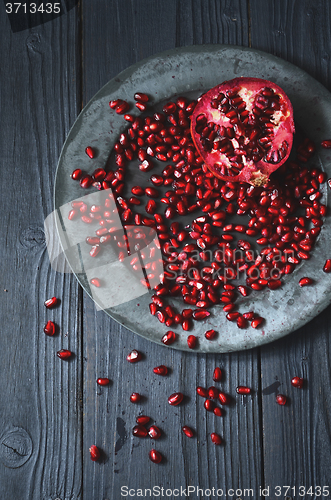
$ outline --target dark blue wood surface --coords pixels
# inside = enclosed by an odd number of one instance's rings
[[[0,422],[0,500],[67,500],[120,500],[122,486],[145,489],[157,486],[171,489],[191,486],[220,489],[225,493],[230,489],[253,489],[253,499],[261,499],[260,488],[270,487],[269,499],[331,498],[324,487],[331,489],[330,458],[331,454],[330,307],[305,327],[277,342],[254,350],[226,355],[201,355],[178,352],[155,345],[131,333],[101,312],[97,312],[91,300],[80,289],[73,276],[55,272],[50,267],[43,230],[44,219],[53,209],[53,189],[56,166],[65,137],[83,106],[110,79],[135,62],[164,50],[192,44],[217,43],[247,46],[266,51],[298,65],[331,90],[331,26],[330,3],[325,0],[81,0],[75,7],[52,21],[26,30],[13,32],[3,5],[0,17],[0,38],[1,48],[0,81],[1,131],[0,138],[1,226],[0,241],[1,265],[0,290],[1,377]],[[222,419],[207,414],[195,392],[196,385],[211,386],[212,370],[217,364],[225,370],[224,389],[234,395],[236,386],[247,384],[254,389],[252,397],[235,399]],[[149,438],[142,440],[132,437],[131,431],[138,413],[149,414],[164,433],[156,446],[165,456],[165,462],[158,466],[149,462],[148,453],[153,443]],[[166,396],[178,390],[187,394],[186,405],[170,408]],[[124,359],[133,347],[144,353],[144,361],[130,366]],[[52,318],[60,328],[52,339],[43,334],[43,325]],[[152,368],[160,364],[171,367],[171,375],[161,379],[153,376]],[[102,460],[96,464],[89,459],[90,444],[97,444],[103,451]],[[293,375],[303,376],[307,381],[303,391],[291,390],[290,381]],[[290,393],[290,404],[285,408],[275,405],[276,391]],[[50,311],[45,310],[43,300],[54,295],[61,298],[61,306]],[[76,354],[69,363],[61,362],[55,352],[67,347]],[[224,437],[224,447],[214,447],[208,435],[215,430]],[[141,405],[133,406],[128,397],[135,390],[146,396]],[[196,437],[190,441],[180,431],[184,423],[196,429]],[[97,387],[96,378],[107,375],[112,381],[109,387]],[[248,492],[239,491],[232,498],[248,498]],[[313,493],[302,497],[301,485]]]

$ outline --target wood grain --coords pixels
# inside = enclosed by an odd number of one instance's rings
[[[296,493],[292,490],[287,493],[290,498],[297,498],[299,494],[298,486],[313,487],[311,498],[318,498],[318,489],[315,497],[315,486],[329,486],[331,477],[328,458],[331,453],[330,433],[331,429],[330,415],[331,407],[329,399],[326,395],[331,389],[329,365],[330,361],[330,325],[331,309],[329,308],[305,327],[283,339],[261,349],[261,371],[263,395],[262,403],[263,413],[264,460],[265,485],[271,487],[272,492],[276,486],[288,485],[296,488]],[[252,34],[252,46],[265,50],[292,62],[305,70],[330,89],[331,85],[329,58],[330,36],[330,3],[319,1],[283,1],[270,3],[255,1],[251,2]],[[306,379],[305,388],[301,390],[292,387],[290,381],[296,374]],[[275,396],[278,392],[288,395],[289,405],[280,408],[275,402]]]
[[[153,344],[133,334],[109,318],[102,312],[96,312],[90,299],[84,295],[84,341],[86,361],[84,367],[84,437],[85,449],[94,442],[104,450],[104,462],[102,468],[86,459],[84,467],[84,498],[118,498],[123,485],[144,489],[159,485],[165,488],[178,488],[190,485],[202,488],[253,488],[255,492],[262,479],[260,419],[258,401],[259,363],[257,350],[224,356],[200,355],[179,352]],[[213,1],[159,2],[148,0],[138,2],[100,1],[97,9],[92,1],[83,2],[84,68],[84,100],[89,99],[109,79],[134,62],[166,49],[198,43],[229,43],[248,45],[248,16],[247,3],[242,1],[222,2]],[[233,398],[231,406],[225,410],[225,416],[220,418],[206,412],[201,398],[196,395],[196,385],[213,386],[212,375],[214,367],[219,364],[224,368],[225,378],[222,386]],[[131,436],[136,416],[141,413],[149,415],[163,431],[163,437],[155,443],[148,438],[142,439]],[[239,381],[255,388],[253,396],[243,400],[235,395],[235,388]],[[126,362],[125,357],[134,347],[145,354],[144,360],[134,366]],[[183,406],[170,407],[167,402],[167,396],[181,390],[186,396]],[[148,452],[154,445],[164,456],[164,462],[158,467],[148,460]],[[170,375],[164,378],[153,375],[153,367],[165,363],[170,369]],[[210,433],[216,430],[224,437],[225,446],[217,447],[211,443]],[[113,385],[105,388],[98,388],[95,381],[100,376],[110,376]],[[187,439],[180,429],[184,424],[192,426],[196,433],[195,439]],[[141,404],[134,405],[128,401],[132,391],[140,392],[144,396]]]
[[[53,184],[58,157],[64,140],[77,114],[77,77],[79,73],[79,60],[76,53],[78,30],[76,10],[35,29],[12,34],[5,14],[0,16],[0,41],[2,50],[0,95],[2,124],[0,169],[2,224],[0,237],[1,259],[1,340],[2,360],[1,367],[2,395],[0,404],[1,424],[0,474],[1,496],[4,500],[15,498],[25,499],[78,498],[81,486],[80,447],[81,418],[80,403],[81,384],[80,345],[80,298],[77,284],[73,276],[56,273],[50,268],[43,229],[44,218],[53,210]],[[51,339],[44,334],[43,327],[48,319],[53,319],[59,326],[58,334]],[[61,362],[56,356],[56,351],[63,347],[71,349],[76,357],[69,363]],[[12,433],[16,428],[23,429],[32,440],[32,455],[21,465],[22,456],[29,451],[22,431]],[[53,310],[45,310],[44,300],[54,295],[61,299],[61,305]],[[8,467],[8,453],[12,458],[12,468]]]

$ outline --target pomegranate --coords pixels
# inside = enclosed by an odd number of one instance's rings
[[[269,81],[256,78],[240,77],[223,83],[213,88],[201,97],[193,111],[191,125],[191,134],[197,149],[210,171],[217,177],[226,181],[239,182],[246,182],[256,186],[265,186],[270,174],[279,168],[288,158],[292,147],[294,130],[293,110],[290,100],[279,86]]]

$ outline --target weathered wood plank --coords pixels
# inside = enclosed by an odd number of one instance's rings
[[[95,312],[93,302],[84,296],[84,345],[86,362],[84,368],[84,499],[119,498],[122,486],[144,489],[159,485],[165,488],[178,488],[190,485],[202,488],[253,488],[255,492],[262,478],[261,463],[258,395],[259,377],[259,363],[257,350],[225,356],[183,353],[155,345],[133,334],[110,319],[102,312]],[[85,103],[107,81],[129,65],[152,54],[178,46],[202,43],[230,43],[247,46],[249,42],[247,2],[241,1],[188,0],[184,2],[145,0],[138,2],[114,1],[83,2],[84,66],[84,97]],[[233,403],[225,412],[224,419],[205,412],[202,399],[196,397],[196,385],[209,386],[213,384],[212,373],[215,365],[221,365],[225,374],[224,389],[234,396]],[[148,414],[163,431],[165,436],[154,444],[165,455],[165,462],[158,467],[149,461],[148,454],[154,443],[148,438],[139,440],[131,434],[137,414]],[[86,455],[88,447],[94,443],[104,450],[104,461],[100,464],[93,464]],[[187,396],[185,405],[178,407],[169,407],[167,397],[179,389]],[[255,387],[254,395],[243,401],[235,395],[235,387],[240,383]],[[131,365],[125,361],[126,355],[133,347],[145,353],[145,359],[136,365]],[[154,376],[152,368],[163,363],[171,368],[171,374],[165,378]],[[224,437],[225,447],[214,447],[208,435],[216,430]],[[196,429],[196,437],[190,440],[183,435],[180,427],[186,423]],[[129,402],[129,396],[135,390],[145,396],[140,405],[134,405]],[[96,378],[107,375],[112,381],[111,387],[97,388]]]
[[[0,479],[2,498],[40,499],[59,498],[78,498],[81,487],[80,434],[81,413],[80,408],[81,374],[80,349],[80,311],[78,287],[74,278],[51,270],[45,244],[43,228],[44,219],[53,209],[53,184],[57,162],[63,142],[78,112],[77,74],[79,69],[79,59],[76,49],[79,36],[76,9],[35,29],[12,34],[6,15],[0,15],[1,73],[0,99],[2,123],[0,141],[1,150],[0,167],[2,225],[0,236],[1,270],[1,391],[0,412],[1,416]],[[51,318],[59,325],[59,332],[54,338],[46,337],[42,326]],[[76,353],[71,363],[61,362],[56,356],[56,350],[67,347]],[[61,305],[53,310],[46,310],[43,304],[45,299],[55,295],[61,299]]]
[[[264,391],[263,402],[264,455],[265,467],[265,485],[270,486],[271,498],[275,493],[275,487],[288,485],[296,488],[296,493],[292,490],[288,491],[288,497],[299,498],[299,486],[313,487],[313,495],[308,498],[318,498],[318,490],[314,491],[316,486],[330,486],[330,470],[328,457],[331,453],[330,438],[331,426],[330,417],[331,407],[329,399],[326,395],[330,390],[329,366],[330,362],[330,322],[331,312],[329,308],[306,326],[282,340],[261,348],[262,387]],[[330,6],[328,2],[320,1],[294,1],[264,2],[254,0],[250,2],[251,10],[252,46],[272,53],[296,64],[331,89],[330,59]],[[291,388],[291,378],[296,375],[302,376],[307,382],[303,390]],[[289,395],[289,405],[281,408],[274,402],[277,391]]]

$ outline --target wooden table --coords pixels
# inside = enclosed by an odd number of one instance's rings
[[[225,355],[201,355],[179,352],[153,344],[123,328],[104,313],[97,312],[92,301],[80,288],[72,275],[57,273],[50,268],[43,230],[44,219],[53,209],[54,176],[62,145],[80,110],[105,83],[131,64],[164,50],[192,44],[229,44],[260,49],[288,60],[306,71],[331,90],[331,65],[330,3],[325,0],[97,0],[82,0],[68,12],[48,23],[13,33],[3,7],[0,15],[1,71],[1,208],[2,230],[0,236],[1,260],[1,414],[0,480],[1,500],[35,499],[40,500],[70,499],[107,500],[124,498],[123,485],[134,489],[132,498],[140,498],[137,490],[159,486],[168,489],[194,487],[222,489],[230,498],[261,498],[260,488],[270,488],[268,498],[329,498],[331,442],[330,328],[331,308],[327,309],[309,324],[281,340],[253,350]],[[253,396],[242,400],[238,397],[222,419],[208,415],[194,393],[197,385],[210,386],[213,368],[218,365],[224,369],[225,377],[223,388],[234,396],[237,384],[246,384],[254,389]],[[162,465],[152,464],[147,457],[153,441],[134,438],[131,433],[137,413],[142,412],[151,416],[165,433],[155,446],[166,456]],[[185,406],[170,408],[166,396],[179,389],[188,396]],[[127,365],[125,355],[134,347],[144,353],[144,360],[136,365]],[[59,333],[52,338],[45,336],[42,328],[49,318],[59,325]],[[91,462],[88,449],[92,443],[104,450],[101,463]],[[161,363],[171,367],[171,376],[164,378],[153,376],[152,368]],[[76,354],[70,363],[59,361],[55,352],[62,348],[69,348]],[[61,299],[61,306],[48,312],[43,305],[45,299],[54,295]],[[293,375],[301,375],[307,382],[303,390],[295,390],[289,385]],[[215,447],[208,435],[215,429],[224,437],[224,446]],[[287,393],[291,398],[286,408],[275,404],[276,392]],[[133,390],[146,395],[141,405],[133,406],[128,399]],[[186,439],[181,430],[183,424],[191,425],[197,431],[194,439]],[[95,384],[98,376],[109,376],[112,386],[101,388]],[[190,498],[206,498],[195,491]],[[300,486],[309,492],[304,496]]]

